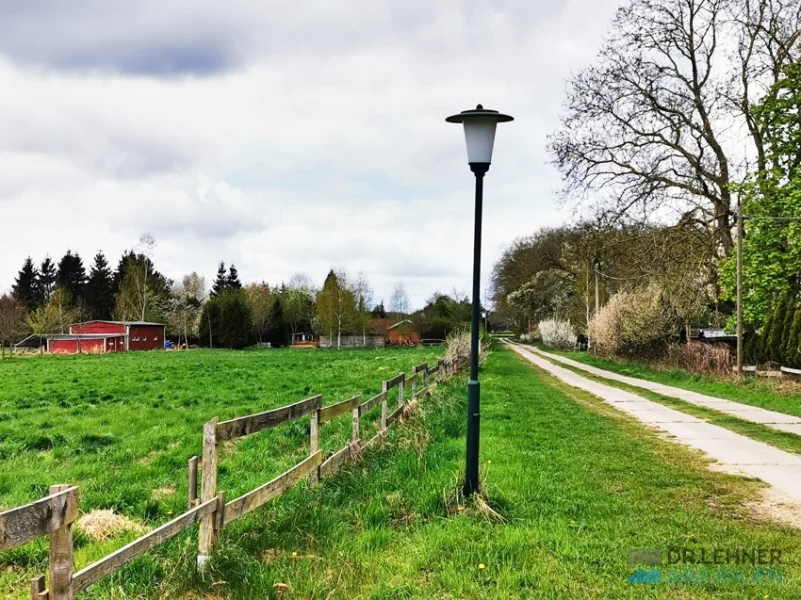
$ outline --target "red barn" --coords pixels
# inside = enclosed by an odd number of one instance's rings
[[[165,332],[165,324],[130,321],[90,321],[82,323],[77,323],[70,326],[70,333],[65,335],[51,336],[48,340],[48,351],[55,353],[94,353],[117,352],[132,350],[155,350],[164,348]]]

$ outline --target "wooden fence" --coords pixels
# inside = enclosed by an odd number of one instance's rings
[[[420,398],[431,391],[431,377],[442,382],[466,364],[440,360],[434,368],[425,363],[415,366],[408,377],[403,373],[383,383],[379,394],[363,402],[360,395],[323,408],[323,395],[318,395],[285,407],[221,422],[215,417],[203,427],[203,458],[193,457],[188,462],[188,511],[75,573],[73,561],[72,525],[79,515],[79,489],[74,485],[51,485],[49,496],[24,506],[0,513],[0,551],[8,550],[43,536],[49,536],[49,565],[47,582],[45,576],[36,577],[31,584],[31,598],[35,600],[67,600],[199,521],[198,565],[203,568],[221,531],[225,525],[280,496],[308,474],[311,486],[334,474],[344,464],[358,459],[363,451],[385,439],[388,428],[412,411]],[[217,489],[219,444],[248,436],[299,419],[310,414],[309,456],[284,473],[240,497],[227,501],[226,493]],[[352,436],[349,444],[325,458],[320,448],[320,429],[322,425],[347,413],[351,414]],[[362,417],[381,405],[380,425],[376,435],[366,441],[362,441],[360,423]],[[389,391],[398,388],[398,406],[388,407]],[[403,401],[406,384],[410,385],[409,402]],[[202,475],[200,497],[197,488],[199,467]]]

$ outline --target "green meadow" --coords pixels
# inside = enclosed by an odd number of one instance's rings
[[[759,498],[760,482],[711,471],[697,454],[664,440],[585,393],[566,387],[500,347],[482,369],[482,502],[466,501],[459,493],[465,449],[465,374],[438,386],[409,421],[390,431],[388,441],[313,489],[301,483],[279,499],[226,527],[206,573],[195,571],[196,527],[87,590],[83,598],[291,599],[573,599],[646,598],[797,599],[801,580],[797,556],[801,546],[797,532],[749,509]],[[55,480],[82,485],[82,510],[109,506],[149,528],[182,510],[186,501],[185,460],[200,451],[200,426],[212,416],[226,418],[284,404],[322,391],[328,404],[360,392],[366,397],[380,390],[380,381],[438,355],[436,350],[334,352],[202,352],[171,355],[130,355],[8,361],[2,364],[2,502],[8,506],[33,499]],[[784,556],[782,582],[769,585],[631,584],[628,550],[677,548],[780,548]],[[308,418],[224,447],[219,488],[238,495],[279,473],[308,453]],[[0,556],[0,597],[27,598],[27,579],[46,570],[46,542],[38,542]],[[136,536],[130,532],[98,544],[76,529],[76,560],[79,568]],[[334,451],[351,433],[348,417],[322,426],[323,447]]]

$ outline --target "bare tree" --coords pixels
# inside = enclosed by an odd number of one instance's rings
[[[316,303],[317,320],[332,338],[336,332],[337,340],[337,349],[341,349],[341,333],[352,326],[355,319],[356,309],[356,300],[347,275],[342,269],[337,272],[332,271],[328,274],[323,287],[318,293]]]
[[[295,273],[290,278],[286,288],[280,292],[280,300],[284,320],[289,324],[292,335],[294,341],[300,327],[311,322],[314,317],[315,308],[314,303],[315,293],[311,278],[306,273]]]
[[[189,334],[197,335],[199,331],[199,318],[203,301],[206,296],[206,287],[205,278],[193,271],[190,275],[183,276],[182,282],[173,286],[167,305],[167,316],[170,323],[171,329],[178,332],[178,344],[180,348],[180,339],[182,335],[187,348],[189,347]]]
[[[371,307],[373,300],[373,291],[365,273],[360,271],[353,283],[353,293],[355,297],[356,307],[356,320],[362,331],[363,337],[363,343],[366,348],[366,331],[371,319]]]
[[[21,335],[25,331],[26,315],[26,311],[24,306],[14,298],[8,295],[0,296],[0,357],[5,358],[5,346],[14,343]]]
[[[401,281],[394,286],[389,305],[390,312],[394,313],[396,319],[400,319],[408,314],[409,310],[409,299],[404,285]]]
[[[750,111],[754,101],[779,73],[783,65],[798,58],[799,0],[633,0],[617,12],[611,34],[599,54],[597,62],[571,79],[562,128],[548,140],[551,152],[564,177],[566,198],[582,199],[592,192],[605,193],[612,213],[620,219],[643,218],[663,214],[666,206],[679,212],[679,222],[702,227],[709,232],[711,252],[727,255],[732,251],[733,198],[735,185],[744,178],[747,170],[746,154],[756,154],[764,164],[763,135]],[[736,57],[726,49],[737,43]]]

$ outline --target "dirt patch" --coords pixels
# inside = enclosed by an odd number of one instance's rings
[[[772,487],[767,487],[762,490],[762,498],[758,501],[746,502],[745,505],[751,515],[753,520],[757,522],[770,521],[775,521],[792,527],[801,529],[801,503],[786,495]]]
[[[163,487],[155,489],[151,493],[151,497],[155,500],[162,500],[176,493],[176,488],[175,484],[170,486]]]
[[[104,541],[125,532],[146,533],[146,528],[142,525],[134,521],[123,515],[116,514],[113,510],[102,509],[100,510],[94,510],[81,516],[76,523],[77,527],[83,531],[86,535],[96,541]]]

